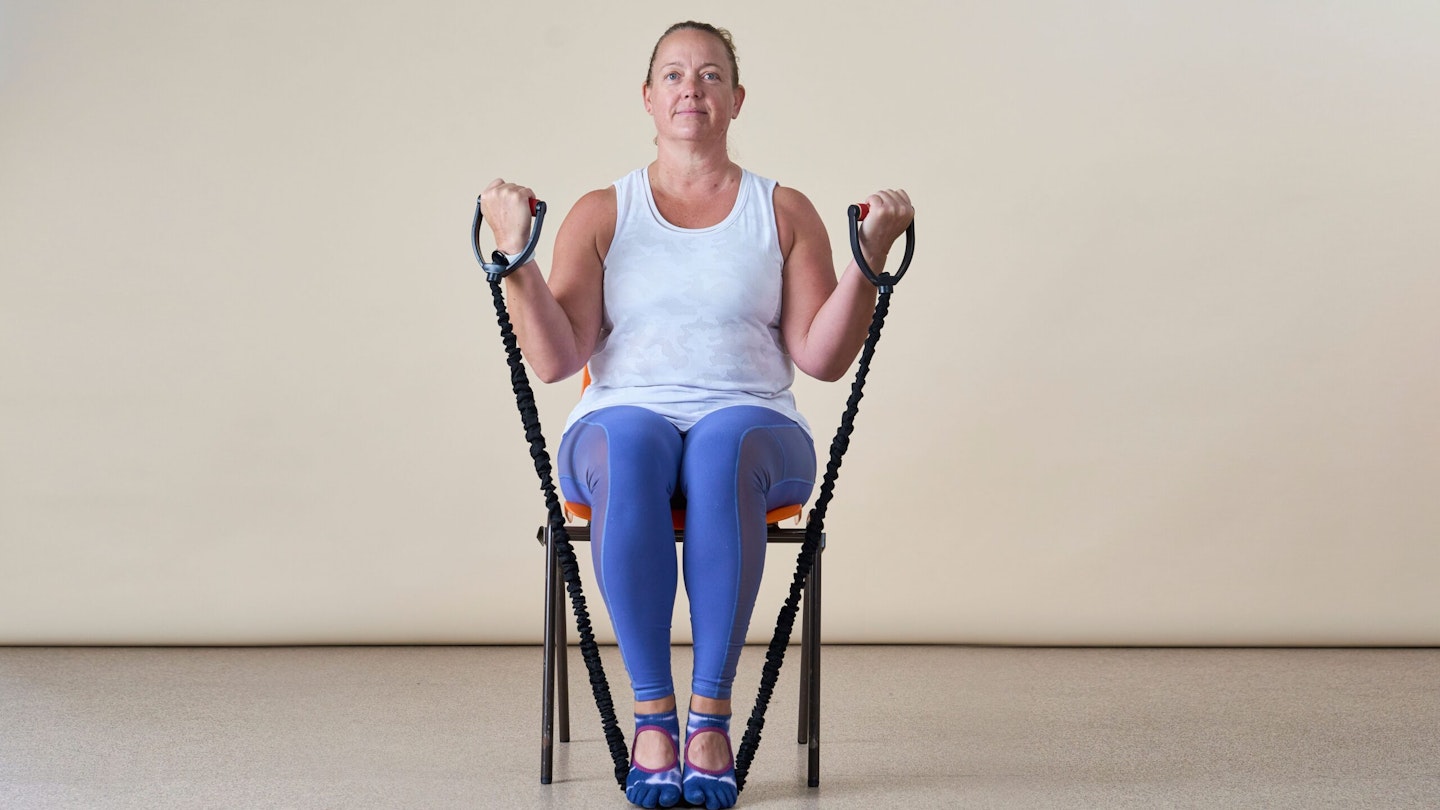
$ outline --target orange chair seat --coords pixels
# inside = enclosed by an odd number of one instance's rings
[[[776,524],[784,520],[797,517],[803,512],[803,504],[791,504],[766,512],[766,524]],[[565,513],[571,517],[587,521],[591,521],[591,508],[583,504],[565,501],[564,505]],[[679,531],[684,529],[685,519],[685,510],[672,510],[672,524],[675,530]]]

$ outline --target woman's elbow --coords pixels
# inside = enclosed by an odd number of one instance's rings
[[[812,378],[825,382],[834,382],[840,380],[849,368],[850,362],[841,363],[833,359],[826,361],[819,361],[808,359],[793,358],[797,368]]]
[[[527,362],[534,377],[544,384],[551,384],[563,381],[578,372],[583,365],[570,367],[574,364],[565,364],[546,358],[526,358]]]
[[[562,382],[572,377],[579,371],[581,367],[577,367],[573,369],[567,368],[558,368],[548,369],[546,374],[541,374],[537,373],[537,377],[545,384],[550,384]]]

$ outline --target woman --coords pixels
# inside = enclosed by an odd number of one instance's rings
[[[805,195],[745,171],[728,157],[727,132],[746,99],[730,34],[707,24],[686,21],[673,26],[657,41],[642,90],[645,109],[655,121],[657,153],[654,163],[580,199],[559,229],[548,283],[533,260],[506,277],[515,332],[533,372],[546,383],[565,379],[588,365],[593,379],[568,421],[557,456],[563,493],[592,508],[592,549],[600,589],[610,614],[634,693],[636,724],[626,795],[635,805],[672,807],[681,799],[713,809],[734,806],[736,794],[729,727],[733,678],[758,588],[765,550],[765,511],[809,499],[816,471],[813,441],[790,391],[794,367],[825,381],[841,378],[863,345],[877,293],[852,261],[837,282],[828,233]],[[687,503],[683,567],[691,614],[695,661],[684,746],[681,741],[668,651],[677,572],[670,508],[677,496]],[[529,238],[531,189],[496,179],[482,193],[483,212],[501,251],[519,253]],[[882,191],[871,196],[861,247],[876,273],[914,215],[905,191]]]

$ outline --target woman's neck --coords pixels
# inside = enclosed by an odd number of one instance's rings
[[[712,195],[734,185],[742,173],[740,167],[731,161],[723,150],[708,150],[704,151],[682,148],[667,148],[662,143],[656,159],[649,167],[651,183],[668,195],[684,198]]]
[[[726,218],[735,205],[743,172],[740,167],[721,154],[718,160],[677,161],[672,154],[668,159],[664,148],[649,169],[649,182],[653,200],[663,218],[673,225],[684,228],[704,228],[718,224]]]

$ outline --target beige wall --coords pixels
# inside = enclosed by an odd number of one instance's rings
[[[809,194],[843,253],[844,206],[880,186],[906,186],[918,205],[918,258],[895,303],[829,523],[827,638],[837,640],[1116,644],[1440,644],[1440,238],[1440,5],[1405,2],[790,3],[668,4],[510,3],[65,2],[0,2],[0,641],[26,643],[474,642],[538,640],[541,501],[518,428],[487,292],[466,242],[476,192],[497,174],[533,185],[552,206],[542,261],[571,202],[650,158],[650,129],[637,92],[654,36],[679,17],[712,18],[736,31],[749,98],[732,140],[738,161]],[[796,390],[818,431],[832,431],[846,390],[805,381]],[[775,554],[753,637],[766,636],[793,562],[789,551]],[[577,389],[569,381],[540,392],[553,443]]]

